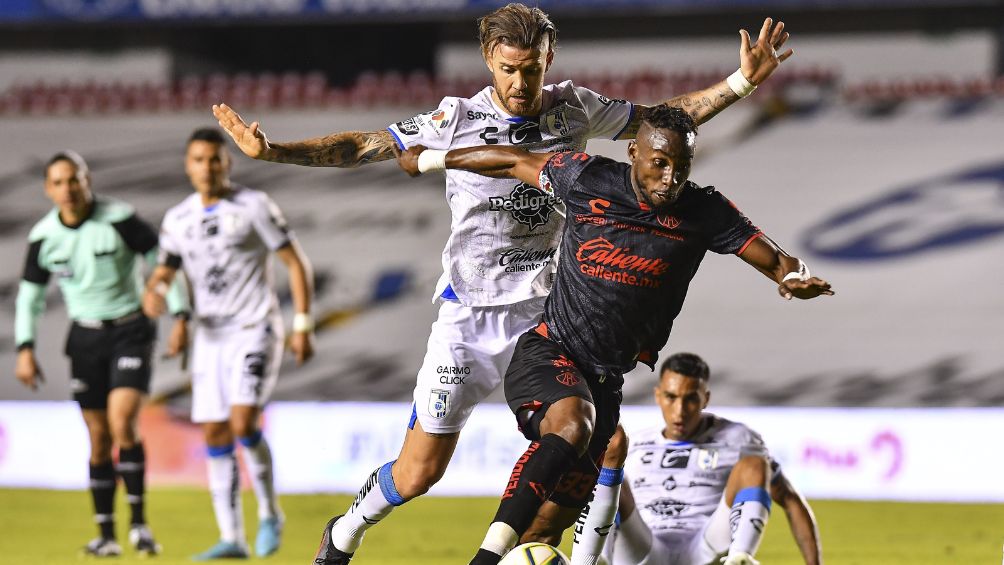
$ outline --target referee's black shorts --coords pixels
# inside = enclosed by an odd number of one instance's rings
[[[83,324],[76,322],[72,323],[66,342],[65,353],[71,360],[71,386],[74,397],[82,409],[106,409],[109,392],[118,387],[132,388],[148,393],[152,371],[151,363],[156,337],[156,323],[138,312],[113,321]]]
[[[548,408],[560,400],[570,397],[582,398],[595,406],[596,420],[592,437],[586,453],[569,472],[565,473],[551,497],[552,501],[562,506],[580,508],[588,502],[598,477],[603,455],[618,423],[622,396],[620,378],[608,379],[601,383],[599,377],[577,367],[560,344],[547,338],[535,329],[520,336],[503,383],[507,402],[516,417],[521,431],[531,442],[540,438],[539,427]]]

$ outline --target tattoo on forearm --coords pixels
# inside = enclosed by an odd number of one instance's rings
[[[710,119],[739,99],[726,82],[722,81],[718,84],[702,91],[689,93],[672,98],[664,102],[667,105],[680,107],[689,113],[698,125],[702,124]]]
[[[392,149],[395,142],[388,131],[366,132],[342,132],[322,137],[296,142],[273,144],[279,162],[318,167],[354,167],[364,164],[387,160],[394,157]]]

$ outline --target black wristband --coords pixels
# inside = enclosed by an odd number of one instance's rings
[[[26,349],[33,349],[34,347],[34,342],[32,341],[27,341],[17,345],[16,350],[19,352]]]
[[[173,318],[188,321],[192,318],[190,312],[186,311],[180,311],[173,314]]]

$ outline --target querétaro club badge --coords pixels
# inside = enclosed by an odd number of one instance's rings
[[[518,183],[508,197],[489,197],[490,211],[508,211],[517,222],[529,226],[530,230],[547,223],[558,199],[553,195],[549,194],[538,188],[525,183]]]

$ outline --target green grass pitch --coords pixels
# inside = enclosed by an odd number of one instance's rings
[[[820,524],[826,563],[847,565],[934,564],[991,564],[1000,562],[1004,530],[1004,505],[920,504],[869,502],[813,501],[813,507]],[[474,552],[496,507],[495,498],[438,498],[426,497],[405,505],[367,535],[366,542],[352,565],[465,565]],[[81,563],[78,551],[97,532],[91,520],[89,495],[85,492],[63,492],[40,490],[0,490],[0,563],[14,565]],[[164,553],[153,561],[162,565],[190,564],[188,557],[214,543],[216,534],[208,493],[198,489],[153,489],[148,498],[149,520],[159,542],[164,545]],[[310,565],[323,523],[334,513],[343,511],[351,497],[323,495],[283,496],[282,502],[287,518],[284,545],[278,554],[266,560],[251,559],[276,565]],[[802,563],[780,510],[774,515],[758,557],[765,565],[777,565]],[[251,543],[256,525],[253,497],[245,491],[244,506]],[[128,511],[120,492],[117,512],[121,542],[125,542]],[[135,558],[127,546],[122,558],[104,561],[123,564],[152,563]],[[568,550],[570,538],[567,534],[563,548]]]

